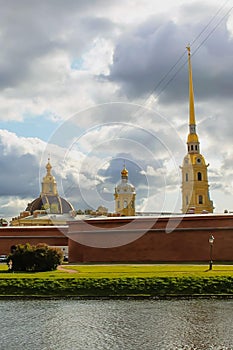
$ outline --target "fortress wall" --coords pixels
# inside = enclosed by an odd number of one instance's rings
[[[45,243],[52,246],[65,246],[69,244],[69,262],[132,262],[197,262],[208,261],[210,256],[210,246],[208,240],[211,233],[215,237],[213,249],[213,261],[233,261],[233,215],[228,214],[224,215],[210,215],[195,215],[179,216],[171,218],[167,217],[133,217],[96,219],[83,221],[69,222],[69,226],[51,227],[6,227],[0,228],[0,254],[8,254],[12,245],[23,243],[28,243],[32,244]]]
[[[50,227],[52,226],[44,227],[26,227],[20,226],[22,227],[4,227],[0,228],[0,254],[8,254],[12,245],[30,243],[31,245],[35,245],[39,243],[45,243],[52,246],[64,246],[68,245],[68,239],[66,235],[69,228],[64,226],[60,227]]]
[[[131,218],[113,218],[92,220],[92,225],[88,222],[72,222],[69,226],[69,262],[190,262],[196,262],[209,261],[210,257],[210,246],[208,241],[211,234],[215,237],[213,249],[213,259],[216,261],[233,261],[233,215],[198,215],[188,216],[182,217],[179,216],[171,218],[166,217],[156,218],[145,218],[141,217]],[[166,232],[166,228],[172,229],[170,233]]]

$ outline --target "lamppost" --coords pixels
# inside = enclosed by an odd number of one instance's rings
[[[214,236],[212,234],[209,238],[210,250],[210,255],[209,266],[209,270],[212,270],[213,261],[212,260],[212,253],[214,240]]]

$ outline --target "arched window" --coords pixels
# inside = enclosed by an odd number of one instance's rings
[[[203,204],[203,197],[204,196],[200,195],[198,197],[198,202],[199,204]]]
[[[198,148],[196,144],[195,146],[195,150],[198,150]]]
[[[185,177],[186,183],[188,180],[188,172],[187,174],[186,172]]]
[[[127,208],[127,200],[124,200],[124,208]]]
[[[197,174],[198,181],[202,181],[202,174],[203,173],[199,172]]]
[[[193,145],[191,145],[191,151],[193,151]]]

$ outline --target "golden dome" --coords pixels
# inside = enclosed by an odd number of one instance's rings
[[[122,171],[121,170],[121,174],[123,177],[127,177],[128,175],[128,170],[124,167]]]

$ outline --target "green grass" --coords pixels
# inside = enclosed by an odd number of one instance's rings
[[[214,266],[212,271],[209,271],[209,265],[168,265],[170,264],[162,265],[133,265],[129,264],[127,265],[94,265],[64,266],[63,269],[68,269],[77,270],[79,277],[97,278],[110,277],[108,278],[131,277],[176,277],[193,276],[197,277],[216,276],[233,276],[233,265],[222,265]]]
[[[220,276],[233,276],[233,265],[214,265],[212,271],[209,271],[209,265],[188,265],[182,264],[178,265],[172,264],[150,265],[141,264],[135,265],[131,264],[119,265],[63,265],[62,268],[68,272],[58,270],[46,272],[28,273],[7,273],[7,265],[3,264],[0,267],[0,278],[19,278],[17,277],[26,278],[45,278],[49,277],[60,278],[101,278],[142,277],[194,277],[206,277],[211,276],[215,277]],[[70,272],[72,270],[75,272]]]
[[[212,271],[208,271],[208,265],[140,265],[142,264],[134,265],[129,264],[121,265],[63,265],[62,270],[58,270],[50,272],[24,273],[8,273],[7,266],[1,263],[0,268],[0,296],[7,296],[11,295],[24,296],[130,296],[141,295],[145,296],[198,295],[205,295],[209,294],[220,295],[228,294],[233,296],[233,266],[229,265],[214,265]]]

